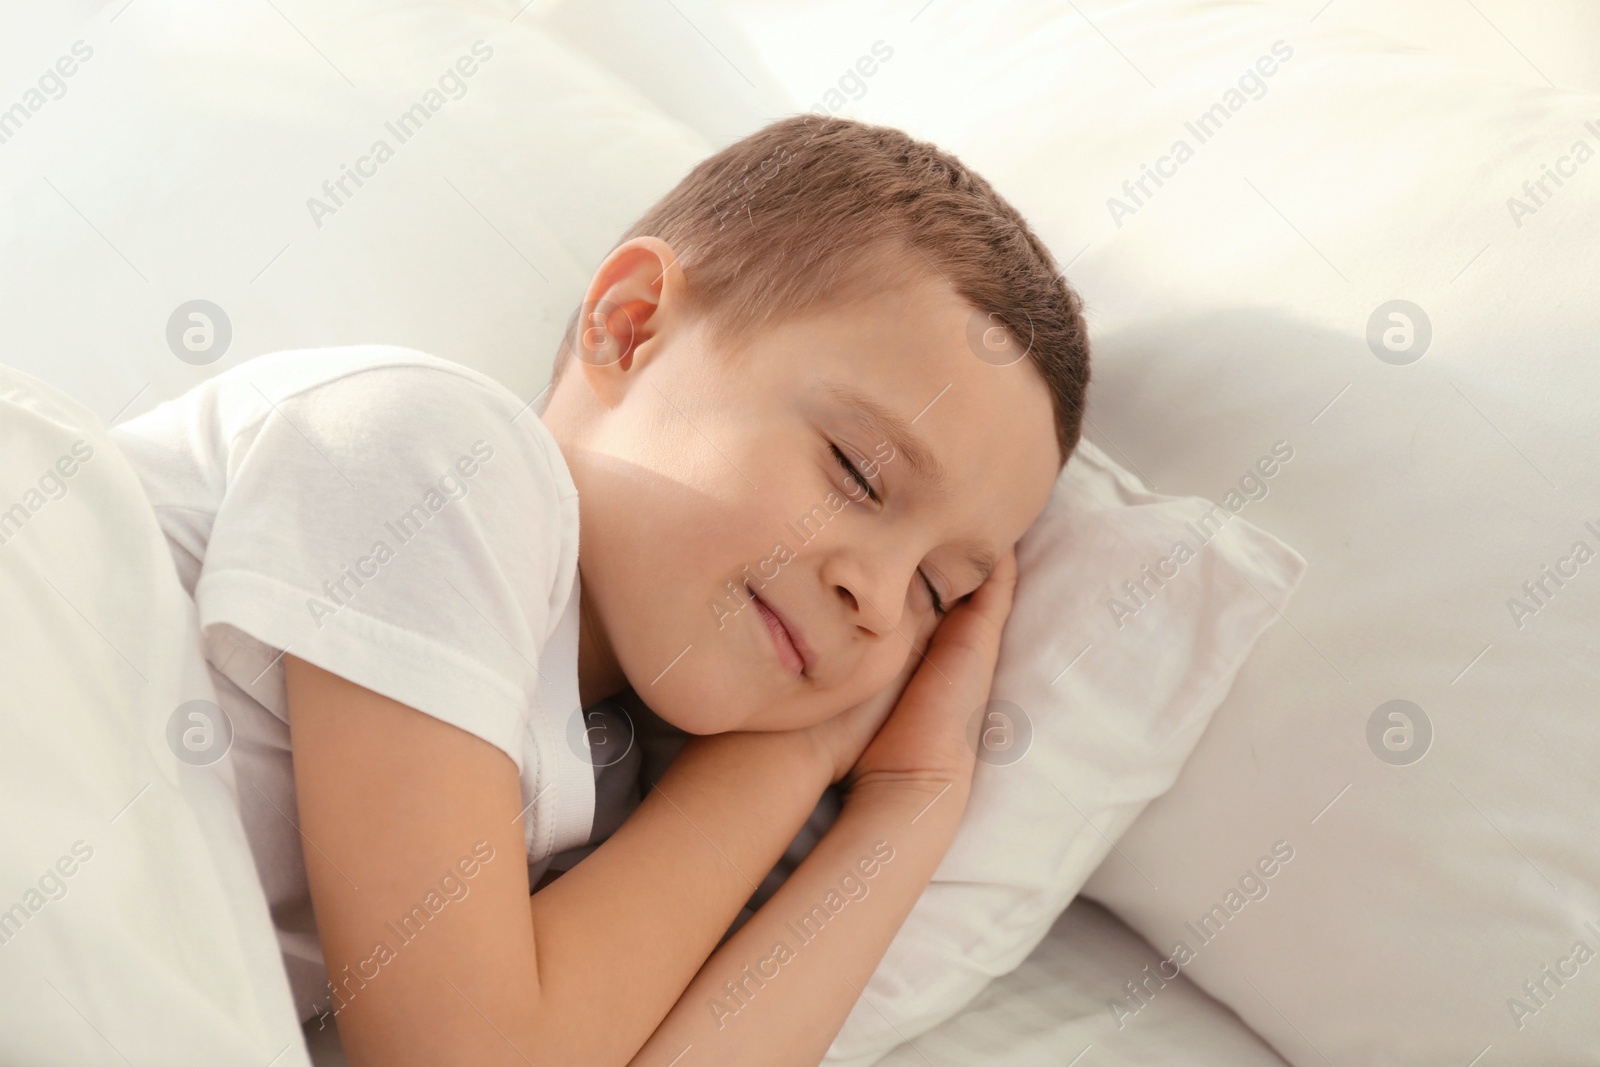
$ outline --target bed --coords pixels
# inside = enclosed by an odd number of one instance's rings
[[[1235,1065],[1600,1063],[1600,983],[1583,964],[1600,943],[1600,848],[1596,847],[1600,598],[1589,557],[1600,542],[1600,400],[1591,339],[1600,333],[1600,14],[1582,3],[1176,0],[1083,4],[935,0],[873,6],[781,0],[459,4],[504,46],[498,94],[472,87],[368,189],[330,213],[319,189],[384,117],[413,104],[436,41],[379,54],[340,48],[372,13],[360,4],[215,9],[183,0],[87,1],[19,15],[0,52],[20,71],[75,70],[0,130],[0,312],[9,326],[4,360],[82,405],[61,418],[114,425],[244,353],[377,339],[459,354],[532,399],[591,264],[624,225],[705,152],[793,109],[902,125],[972,161],[1035,223],[1088,303],[1098,351],[1086,440],[1158,491],[1216,499],[1244,491],[1250,521],[1285,538],[1310,563],[1304,588],[1243,665],[1185,763],[1102,832],[1104,860],[1059,917],[1017,931],[1005,962],[974,965],[938,1004],[868,991],[827,1060],[833,1065]],[[133,977],[143,953],[171,960],[169,1002],[207,1013],[209,1053],[166,1062],[342,1063],[332,1029],[299,1028],[273,973],[266,911],[249,897],[229,820],[192,822],[163,846],[175,864],[208,846],[227,863],[107,898],[148,923],[150,939],[115,948]],[[179,1048],[192,1032],[149,1025],[91,981],[45,990],[0,949],[14,1019],[28,1014],[82,1063],[123,1062],[123,1050]],[[163,755],[164,712],[150,707],[144,747],[85,783],[166,781],[140,803],[180,815],[206,785]],[[1175,943],[1281,840],[1297,858],[1193,960],[1170,972]],[[186,360],[167,341],[169,314],[199,299],[225,309],[237,349]],[[70,826],[7,828],[17,885],[55,863]],[[227,932],[195,954],[170,901],[191,896],[190,928]],[[1296,456],[1271,480],[1252,473],[1279,440]],[[121,579],[88,571],[63,590],[76,599]],[[271,69],[228,50],[246,39],[285,59]],[[582,173],[541,167],[531,147],[590,164]],[[17,1044],[16,1062],[53,1062],[49,1044]],[[161,668],[194,684],[194,648]],[[102,682],[126,668],[101,647]],[[389,4],[396,24],[430,5]]]

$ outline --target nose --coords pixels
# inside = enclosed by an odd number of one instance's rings
[[[902,620],[908,585],[918,563],[904,549],[890,552],[868,553],[847,550],[830,556],[824,565],[823,577],[843,605],[849,622],[873,639],[894,635]]]

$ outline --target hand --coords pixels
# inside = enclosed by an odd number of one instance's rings
[[[1014,547],[999,560],[992,574],[969,598],[952,609],[935,632],[925,655],[910,661],[915,672],[893,710],[846,775],[849,790],[867,782],[894,781],[970,784],[977,753],[968,731],[975,713],[988,699],[1004,624],[1012,608],[1017,572]]]
[[[829,784],[835,784],[845,777],[894,708],[922,660],[919,654],[909,655],[898,676],[875,695],[835,716],[802,731],[815,745],[819,759],[829,770]]]

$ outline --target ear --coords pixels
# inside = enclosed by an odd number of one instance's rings
[[[675,252],[666,242],[654,237],[636,237],[618,246],[600,263],[585,294],[574,339],[573,355],[592,393],[608,408],[619,402],[639,376],[636,372],[662,350],[670,326],[681,318],[684,305],[685,280]]]

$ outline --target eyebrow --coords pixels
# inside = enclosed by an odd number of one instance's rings
[[[963,558],[978,571],[980,586],[987,580],[996,565],[997,560],[993,549],[985,543],[969,540],[964,540],[956,543],[955,548],[963,554]]]
[[[890,443],[916,475],[927,482],[936,493],[946,491],[948,484],[944,471],[930,450],[908,422],[876,401],[848,386],[824,379],[820,386],[848,409],[876,436]],[[988,578],[998,561],[993,548],[983,542],[968,539],[957,542],[954,547],[979,574],[980,584]]]
[[[947,480],[944,471],[930,450],[908,422],[873,399],[848,386],[823,379],[821,387],[850,410],[868,429],[873,435],[889,442],[917,476],[926,481],[938,492],[946,488]]]

